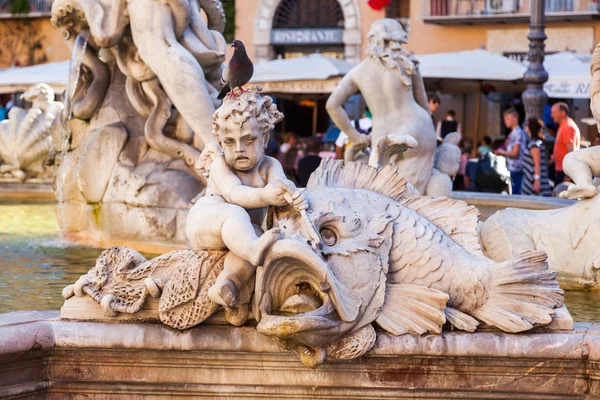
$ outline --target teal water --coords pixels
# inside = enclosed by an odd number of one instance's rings
[[[63,287],[75,281],[95,265],[95,260],[102,250],[73,244],[59,239],[59,229],[56,222],[55,207],[53,203],[0,202],[0,313],[30,309],[44,310],[60,308],[63,301],[61,293]]]
[[[57,310],[63,305],[61,293],[64,287],[75,282],[82,275],[94,266],[96,259],[103,249],[77,245],[59,239],[59,229],[56,222],[55,207],[53,203],[7,202],[0,201],[0,313],[29,309],[40,310]],[[575,321],[583,322],[600,321],[600,293],[578,292],[567,292],[565,297],[567,306]]]

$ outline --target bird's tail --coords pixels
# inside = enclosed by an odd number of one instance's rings
[[[220,100],[222,100],[227,94],[231,89],[229,85],[227,84],[225,84],[222,88],[217,98]]]
[[[527,251],[514,258],[493,266],[491,282],[489,289],[489,299],[485,304],[471,313],[472,315],[491,326],[495,326],[507,332],[519,332],[529,330],[535,325],[545,325],[551,322],[554,314],[554,309],[563,305],[564,301],[564,292],[560,287],[556,278],[556,272],[550,270],[546,261],[548,256],[542,251]]]

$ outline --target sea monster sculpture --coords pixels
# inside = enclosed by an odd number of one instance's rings
[[[435,129],[431,121],[426,94],[417,59],[401,47],[407,40],[407,34],[398,21],[391,19],[382,19],[373,23],[368,34],[367,58],[346,74],[328,99],[327,109],[333,121],[349,137],[351,149],[345,154],[358,154],[365,147],[371,146],[370,166],[378,168],[389,163],[398,165],[403,177],[422,194],[429,195],[427,188],[433,172],[437,141]],[[361,93],[372,114],[373,128],[371,135],[362,135],[355,129],[343,107],[344,103],[357,92]],[[435,181],[428,187],[438,189],[430,195],[438,195],[440,185]],[[433,181],[442,179],[439,175]],[[451,195],[448,190],[444,195]],[[456,146],[450,143],[446,146]]]
[[[56,138],[63,135],[52,135],[52,131],[62,131],[61,119],[64,106],[61,102],[54,101],[54,92],[50,86],[42,83],[33,86],[20,96],[33,105],[28,111],[16,106],[9,111],[8,119],[0,122],[0,175],[13,177],[21,181],[31,178],[38,177],[51,179],[50,170],[44,166],[44,162],[52,147],[52,136]]]
[[[600,148],[593,147],[569,153],[563,161],[564,172],[575,182],[567,191],[561,193],[561,197],[573,199],[583,199],[568,207],[554,210],[537,211],[518,209],[507,209],[499,211],[486,220],[480,232],[482,245],[487,256],[498,261],[503,261],[524,251],[541,250],[547,253],[550,267],[556,271],[562,287],[569,289],[600,291],[600,251],[597,245],[600,234],[600,197],[592,179],[600,175]],[[591,109],[600,131],[600,45],[595,49],[591,65],[592,76],[590,88]]]
[[[472,332],[482,322],[509,332],[519,332],[550,323],[555,309],[563,305],[563,292],[546,262],[546,255],[540,251],[527,252],[505,262],[496,263],[482,256],[476,232],[478,213],[474,207],[443,197],[422,197],[401,177],[397,166],[388,165],[378,170],[368,165],[325,159],[313,174],[303,194],[309,205],[308,210],[292,205],[272,208],[264,224],[265,229],[277,229],[282,237],[270,246],[254,277],[238,291],[236,307],[250,303],[258,331],[272,338],[284,347],[298,354],[305,365],[316,367],[329,358],[353,359],[372,349],[377,337],[374,324],[393,335],[439,333],[447,320],[455,328]],[[175,329],[187,329],[203,322],[222,307],[210,300],[209,291],[222,271],[228,253],[227,249],[174,251],[147,261],[137,252],[125,247],[115,247],[103,252],[92,269],[63,291],[64,298],[88,295],[109,315],[139,312],[150,295],[159,299],[156,318]],[[236,112],[227,102],[238,102],[231,96],[217,112]],[[188,232],[194,233],[194,217],[188,220]],[[254,130],[241,120],[239,130]],[[240,101],[258,94],[251,90]],[[250,123],[260,123],[261,118],[251,118]],[[250,109],[258,103],[249,101]]]

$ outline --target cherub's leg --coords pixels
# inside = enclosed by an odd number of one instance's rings
[[[230,214],[223,224],[221,230],[222,239],[228,249],[239,257],[250,262],[254,266],[262,265],[266,253],[273,243],[281,238],[281,232],[277,227],[267,231],[258,238],[248,213],[240,207],[234,206],[236,211]],[[230,212],[234,210],[227,210]]]
[[[211,300],[216,303],[222,305],[227,309],[235,308],[237,305],[238,294],[243,287],[252,277],[256,271],[256,267],[249,262],[243,259],[231,252],[225,257],[223,270],[217,278],[215,283],[208,291],[208,295]]]
[[[597,188],[592,184],[593,176],[591,168],[588,164],[579,158],[577,154],[569,153],[565,158],[563,165],[565,174],[571,178],[575,184],[570,187],[567,191],[561,193],[559,197],[572,199],[587,198],[594,197],[597,193]]]

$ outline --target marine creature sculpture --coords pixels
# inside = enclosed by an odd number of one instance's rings
[[[558,274],[558,279],[563,288],[594,291],[600,291],[600,253],[597,244],[600,233],[600,200],[593,178],[600,176],[600,150],[597,146],[568,153],[563,162],[564,171],[575,182],[560,196],[571,199],[583,199],[568,207],[554,210],[535,211],[519,209],[507,209],[499,211],[486,220],[480,232],[482,245],[487,256],[497,261],[503,261],[524,251],[541,250],[548,254],[548,263]],[[592,113],[600,130],[600,43],[594,51],[591,64],[591,73],[590,96]]]
[[[28,111],[16,106],[9,111],[8,119],[0,122],[0,159],[2,163],[0,167],[0,175],[13,177],[21,181],[31,178],[43,178],[52,179],[51,170],[45,167],[44,162],[52,147],[52,131],[62,131],[61,117],[64,106],[61,102],[54,101],[54,92],[50,86],[42,83],[33,86],[20,96],[21,98],[32,103],[32,107]],[[61,136],[57,132],[54,136]]]
[[[481,255],[476,232],[478,210],[462,202],[443,198],[421,197],[400,177],[396,166],[389,165],[379,170],[363,164],[325,160],[311,178],[304,194],[310,205],[307,215],[321,238],[321,247],[312,249],[307,225],[302,223],[301,214],[293,207],[275,208],[267,220],[267,227],[278,227],[284,236],[268,250],[264,264],[257,269],[255,281],[248,284],[239,300],[244,304],[251,302],[258,330],[299,355],[306,366],[317,367],[329,357],[351,359],[366,353],[376,342],[375,324],[392,335],[409,334],[440,333],[446,320],[457,329],[475,331],[481,321],[509,332],[519,332],[550,323],[555,309],[563,305],[563,292],[546,262],[546,255],[540,251],[529,251],[503,263],[494,262]],[[134,251],[123,247],[109,249],[102,254],[94,268],[63,292],[65,297],[88,294],[110,314],[117,312],[134,313],[140,310],[148,296],[160,297],[157,319],[177,329],[185,329],[204,321],[220,308],[207,298],[207,292],[221,270],[226,251],[175,251],[148,261]]]
[[[58,205],[58,221],[64,236],[71,239],[97,242],[117,237],[123,239],[183,243],[185,218],[192,201],[203,190],[203,176],[193,167],[204,145],[212,139],[211,126],[212,114],[219,103],[217,91],[225,57],[226,44],[222,34],[225,23],[224,11],[219,0],[186,0],[167,2],[148,0],[133,1],[119,0],[58,0],[53,2],[51,22],[59,29],[66,43],[74,51],[72,78],[77,83],[70,89],[67,125],[69,129],[69,148],[59,153],[56,186]]]

